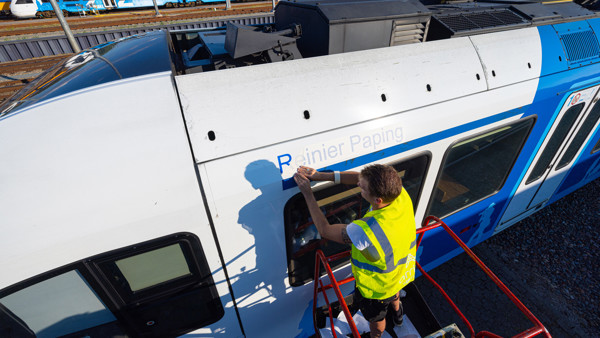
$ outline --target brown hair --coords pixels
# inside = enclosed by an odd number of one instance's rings
[[[372,164],[374,165],[369,165],[363,168],[360,174],[367,182],[368,184],[370,195],[381,198],[384,203],[389,203],[396,199],[401,194],[402,186],[402,181],[395,169],[391,166],[378,164]]]

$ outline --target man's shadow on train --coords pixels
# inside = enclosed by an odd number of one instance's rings
[[[251,184],[253,189],[260,190],[261,194],[241,209],[239,213],[238,223],[254,237],[255,241],[253,246],[256,257],[255,267],[249,270],[244,270],[235,283],[235,295],[239,303],[244,302],[244,307],[251,307],[265,300],[269,296],[277,298],[285,294],[286,262],[286,254],[284,232],[282,221],[283,206],[281,175],[279,170],[275,164],[266,160],[258,160],[249,164],[245,169],[244,176]],[[257,293],[261,294],[258,299],[254,298],[248,303],[243,301]]]

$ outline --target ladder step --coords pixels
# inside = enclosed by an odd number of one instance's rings
[[[404,318],[403,325],[399,327],[394,327],[394,332],[398,338],[420,338],[419,333],[413,325],[409,318],[405,314]],[[346,337],[349,333],[351,336],[351,330],[347,320],[342,311],[337,318],[334,318],[334,325],[336,333],[338,337]],[[369,332],[369,324],[360,311],[359,311],[352,317],[362,337],[363,335]],[[332,333],[329,319],[327,319],[327,323],[325,328],[319,330],[322,338],[328,338],[333,337],[333,333]],[[384,332],[381,338],[395,338],[390,333]]]
[[[423,338],[442,338],[446,337],[459,338],[465,338],[464,336],[456,324],[451,324]]]

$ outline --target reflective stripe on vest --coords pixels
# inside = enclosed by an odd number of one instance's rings
[[[356,287],[361,293],[363,297],[371,299],[383,299],[391,297],[407,284],[414,280],[416,252],[416,228],[411,199],[403,188],[402,193],[389,205],[381,209],[369,211],[364,218],[353,222],[362,228],[380,257],[375,261],[371,261],[353,245],[351,258],[352,270],[356,280]]]
[[[386,270],[384,270],[372,265],[357,260],[353,258],[351,258],[353,264],[358,268],[378,273],[388,273],[396,269],[400,265],[405,264],[408,258],[408,255],[402,258],[395,264],[393,249],[387,237],[379,224],[374,217],[367,217],[369,218],[360,219],[367,224],[377,239],[385,255]],[[414,248],[416,244],[416,238],[410,245],[410,249]]]

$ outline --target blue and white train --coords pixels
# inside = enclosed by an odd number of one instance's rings
[[[248,27],[230,24],[226,29],[152,32],[107,43],[74,56],[50,70],[0,107],[0,159],[0,333],[42,337],[108,336],[279,337],[307,337],[314,334],[312,313],[314,252],[318,247],[329,255],[349,248],[321,239],[314,230],[303,200],[290,177],[301,164],[324,170],[358,170],[371,163],[386,163],[396,167],[413,201],[417,225],[428,215],[440,217],[472,247],[600,176],[600,19],[597,13],[573,3],[468,3],[425,6],[416,0],[327,1],[280,1],[272,27]],[[356,187],[320,182],[313,186],[320,206],[332,223],[352,222],[367,208]],[[461,251],[441,229],[426,232],[416,258],[427,271],[447,261]],[[338,280],[352,274],[348,260],[333,264]],[[345,296],[354,290],[348,283],[341,288]]]
[[[150,8],[154,6],[153,0],[57,0],[57,4],[65,16],[89,14],[119,9]],[[13,17],[21,19],[32,18],[48,18],[55,15],[53,8],[49,0],[9,0],[11,10],[10,12]],[[223,2],[226,0],[156,0],[157,6],[169,8],[178,7],[191,7],[205,3],[214,2]]]

